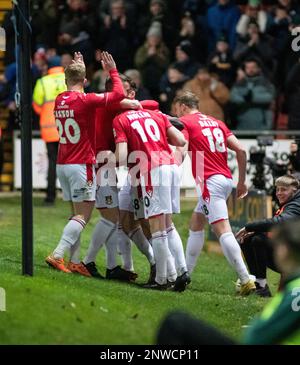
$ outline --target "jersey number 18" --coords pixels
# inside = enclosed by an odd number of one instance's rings
[[[202,132],[205,137],[207,137],[209,143],[209,147],[212,153],[213,152],[222,152],[220,153],[226,152],[226,148],[225,144],[224,135],[221,129],[219,128],[215,128],[212,130],[209,128],[204,128],[206,129],[202,129]]]

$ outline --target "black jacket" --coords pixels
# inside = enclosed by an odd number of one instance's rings
[[[300,190],[298,190],[292,199],[280,208],[283,210],[277,216],[276,214],[273,218],[265,219],[251,223],[246,224],[245,228],[247,232],[266,232],[270,231],[273,226],[275,225],[294,218],[300,217]]]

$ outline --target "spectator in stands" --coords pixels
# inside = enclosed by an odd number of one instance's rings
[[[153,99],[148,89],[143,86],[141,78],[141,75],[139,71],[135,69],[127,69],[124,74],[132,80],[132,81],[136,86],[135,99],[140,100],[138,101],[147,100]]]
[[[141,1],[133,0],[124,0],[123,3],[123,7],[124,5],[126,15],[132,20],[132,19],[136,19],[139,15],[139,10],[140,10],[139,6]],[[104,19],[106,17],[111,15],[111,0],[102,0],[98,6],[97,12],[100,19]]]
[[[182,40],[177,46],[175,50],[175,62],[181,67],[183,72],[187,77],[192,78],[195,76],[200,66],[199,62],[195,60],[194,53],[194,51],[192,43],[188,40]]]
[[[45,204],[50,205],[54,204],[56,196],[56,164],[59,138],[59,134],[56,125],[53,110],[54,112],[54,105],[57,95],[66,90],[65,77],[64,70],[61,66],[60,57],[56,56],[48,61],[48,74],[37,81],[33,93],[33,106],[34,110],[40,117],[40,124],[41,136],[46,144],[48,157],[47,189],[46,193]]]
[[[172,111],[172,104],[173,100],[178,93],[179,90],[182,89],[184,84],[188,79],[186,75],[184,74],[182,69],[178,63],[174,63],[169,66],[167,72],[168,77],[167,79],[167,83],[163,82],[160,89],[161,93],[159,97],[160,107],[161,111],[167,114],[175,114]]]
[[[35,52],[33,56],[32,67],[35,74],[35,78],[34,83],[36,82],[37,78],[39,78],[46,75],[48,71],[47,57],[45,48],[38,48]]]
[[[59,26],[59,12],[54,0],[45,0],[43,1],[31,1],[31,16],[32,36],[34,39],[34,43],[37,48],[42,47],[51,47],[55,48],[57,45],[57,33]]]
[[[189,40],[182,40],[177,46],[175,50],[175,61],[174,63],[188,79],[193,78],[196,74],[201,65],[194,58],[194,50],[192,45]],[[166,89],[168,86],[168,72],[166,71],[163,75],[160,81],[160,90]]]
[[[285,49],[287,42],[290,37],[290,33],[289,29],[291,25],[296,14],[300,14],[300,6],[294,2],[290,0],[277,0],[277,4],[271,10],[268,15],[267,29],[267,33],[274,38],[273,46],[278,64],[278,68],[280,69],[282,64],[285,57]]]
[[[211,76],[207,68],[202,66],[198,71],[196,75],[192,80],[188,81],[184,84],[183,91],[189,91],[197,95],[200,100],[199,103],[199,111],[204,114],[206,114],[220,120],[224,121],[224,113],[223,106],[228,102],[230,93],[228,89],[222,82]]]
[[[12,10],[10,10],[6,12],[1,26],[4,28],[6,37],[6,50],[4,54],[4,62],[5,66],[15,62],[15,33],[12,18],[13,13]]]
[[[61,14],[58,32],[58,36],[59,54],[66,53],[73,54],[75,51],[80,52],[85,55],[85,62],[88,67],[93,61],[93,42],[96,32],[96,18],[94,13],[90,7],[89,9],[89,3],[85,0],[67,0],[67,6],[61,13]]]
[[[211,73],[215,74],[222,83],[223,83],[229,88],[231,87],[235,77],[235,63],[232,56],[231,50],[230,50],[228,41],[225,35],[221,35],[217,42],[215,51],[211,54],[208,60],[209,69]]]
[[[244,14],[242,14],[237,24],[236,32],[237,32],[240,37],[243,37],[247,35],[248,27],[249,23],[254,20],[258,25],[259,31],[260,33],[264,33],[266,31],[267,23],[267,13],[261,8],[260,4],[260,0],[249,0]]]
[[[110,3],[110,9],[109,14],[105,15],[101,20],[101,24],[98,37],[99,40],[97,45],[100,49],[104,49],[110,53],[117,61],[118,65],[118,69],[121,73],[132,66],[132,60],[136,44],[135,39],[135,27],[134,20],[128,16],[124,2],[124,0],[112,0]]]
[[[193,18],[189,12],[185,12],[180,21],[180,29],[178,38],[176,43],[178,46],[181,42],[186,41],[190,42],[191,46],[191,50],[193,51],[193,57],[198,61],[204,64],[206,62],[207,54],[207,32],[205,28],[201,22],[196,22],[196,17]]]
[[[270,297],[271,293],[267,281],[267,267],[281,274],[281,271],[274,261],[274,251],[271,243],[272,237],[269,233],[274,226],[285,221],[293,219],[300,218],[300,199],[299,180],[291,175],[285,175],[276,179],[275,183],[276,191],[276,197],[279,203],[279,208],[272,218],[262,220],[248,223],[238,232],[236,236],[239,241],[250,272],[250,273],[256,277],[256,293],[263,297]]]
[[[148,89],[152,96],[156,99],[159,95],[159,82],[162,75],[167,68],[170,60],[170,53],[168,49],[163,41],[162,36],[161,26],[159,22],[156,22],[151,25],[147,34],[147,38],[145,43],[138,49],[135,55],[135,66],[139,69],[141,73],[144,86]]]
[[[285,94],[286,102],[288,117],[288,129],[293,130],[300,130],[300,59],[298,59],[298,62],[292,67],[287,75],[285,86]]]
[[[152,24],[158,22],[161,24],[162,36],[163,41],[165,42],[168,48],[174,48],[174,43],[176,32],[173,30],[178,28],[177,24],[174,24],[173,18],[171,12],[168,12],[165,0],[150,0],[148,13],[140,17],[138,24],[137,29],[139,36],[140,44],[144,40],[147,35],[147,33]]]
[[[61,55],[61,65],[64,69],[69,66],[72,62],[72,55],[68,53],[65,53]]]
[[[256,58],[260,60],[263,68],[264,72],[268,71],[268,73],[271,77],[272,71],[274,68],[274,53],[272,48],[271,41],[269,37],[259,32],[259,27],[255,20],[250,20],[248,24],[247,31],[246,35],[239,38],[233,55],[235,60],[238,64],[242,64],[247,58]]]
[[[251,58],[245,61],[244,66],[245,77],[234,84],[231,90],[230,100],[234,108],[234,114],[232,117],[237,123],[237,130],[270,130],[273,125],[273,114],[271,107],[275,97],[275,89],[273,85],[262,73],[260,63],[256,58]]]
[[[209,31],[209,52],[212,52],[215,48],[217,40],[222,33],[225,33],[228,38],[230,47],[233,50],[236,44],[236,29],[237,23],[240,17],[240,11],[238,7],[233,0],[218,0],[217,4],[208,8],[207,15],[207,24]]]
[[[260,315],[251,322],[243,335],[242,344],[253,345],[277,345],[281,344],[300,345],[300,340],[299,323],[300,319],[299,302],[300,272],[300,220],[287,222],[278,226],[274,231],[274,237],[272,246],[274,251],[274,259],[278,267],[286,278],[284,281],[282,291],[278,293],[266,306]],[[160,326],[157,336],[157,344],[162,345],[184,345],[188,346],[211,345],[232,345],[239,344],[209,325],[187,314],[180,312],[175,312],[168,315]]]

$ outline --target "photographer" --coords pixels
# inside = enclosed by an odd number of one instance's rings
[[[286,278],[283,283],[283,290],[279,293],[267,304],[262,313],[255,318],[250,324],[244,333],[240,344],[249,345],[300,345],[299,327],[300,313],[298,305],[299,301],[296,295],[298,294],[300,281],[300,220],[293,220],[277,226],[273,232],[274,239],[272,245],[272,250],[274,250],[274,259],[277,265]],[[169,313],[160,325],[156,338],[156,344],[161,345],[183,345],[187,346],[214,345],[235,345],[239,343],[235,340],[225,335],[218,330],[207,323],[192,316],[186,313],[178,312]]]
[[[291,175],[285,175],[276,179],[275,184],[276,190],[276,194],[279,204],[279,208],[273,218],[258,221],[249,223],[237,233],[236,237],[240,244],[245,258],[251,274],[256,276],[256,292],[259,296],[266,297],[272,296],[267,283],[266,275],[267,267],[277,272],[281,273],[273,259],[273,250],[269,233],[272,227],[277,224],[294,218],[300,217],[300,187],[298,179]]]

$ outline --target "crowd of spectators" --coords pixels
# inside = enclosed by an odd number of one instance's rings
[[[87,91],[104,91],[105,76],[95,59],[95,49],[110,51],[116,61],[119,71],[130,75],[138,85],[138,96],[139,100],[152,98],[158,100],[162,111],[172,114],[172,100],[182,90],[190,90],[200,97],[200,111],[225,121],[231,129],[246,130],[278,129],[282,114],[288,115],[288,129],[300,129],[300,88],[298,80],[300,73],[300,50],[290,45],[297,35],[295,29],[300,23],[300,6],[298,1],[288,0],[141,0],[31,0],[32,48],[32,63],[33,83],[47,72],[47,61],[55,56],[60,56],[62,65],[68,64],[74,51],[80,51],[84,56],[87,67],[88,82]],[[5,101],[13,117],[14,109],[15,58],[14,47],[14,30],[10,11],[2,23],[7,35],[7,50],[5,54],[6,69],[0,80],[0,100]]]

